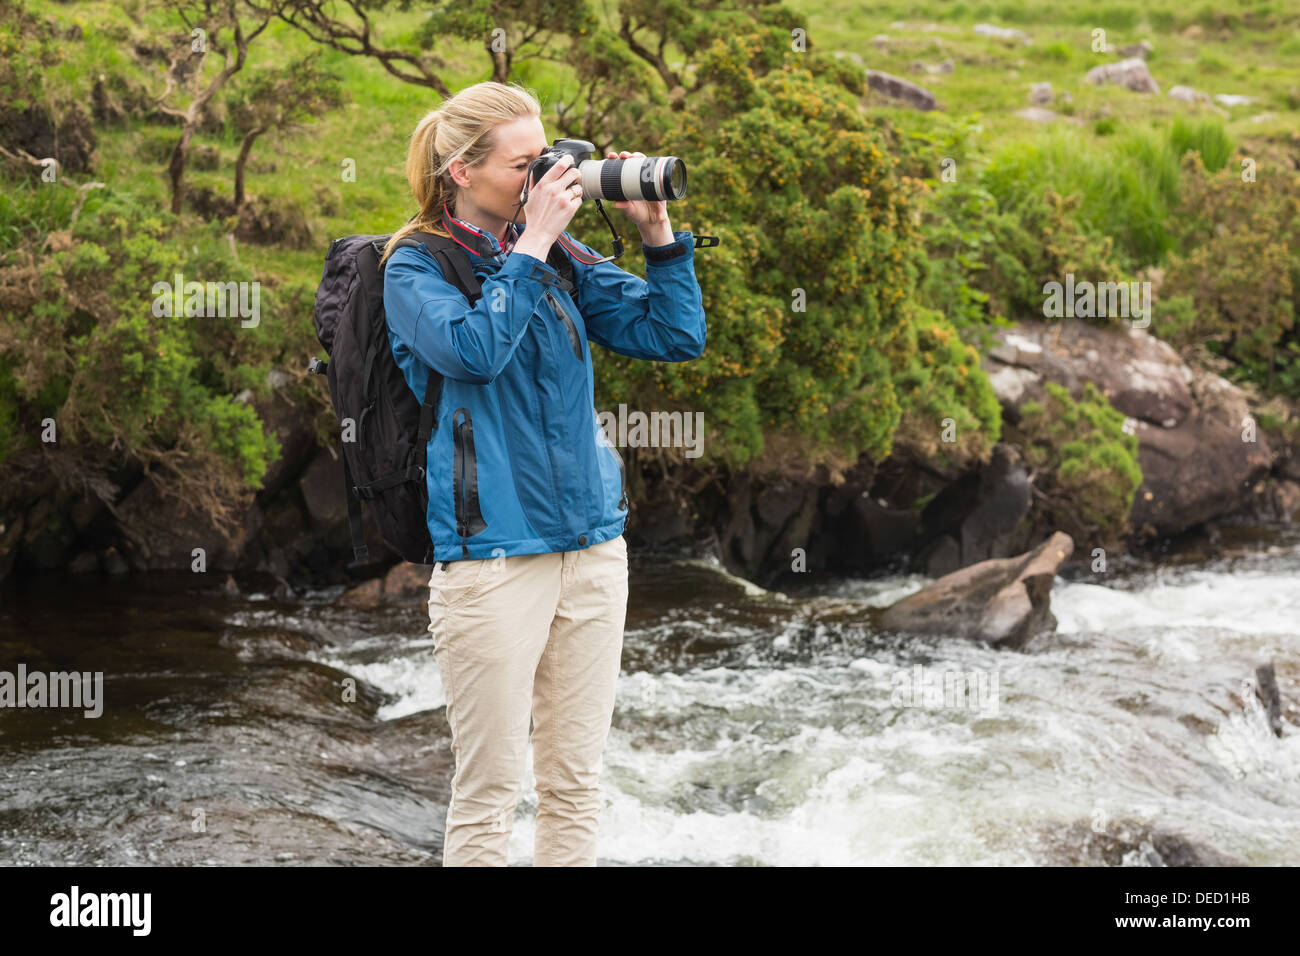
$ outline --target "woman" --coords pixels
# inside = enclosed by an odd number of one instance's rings
[[[538,797],[534,865],[595,865],[602,757],[612,718],[627,599],[626,501],[622,459],[596,420],[589,340],[634,358],[681,362],[700,356],[706,343],[705,317],[693,267],[693,235],[671,230],[665,202],[615,202],[641,231],[648,278],[644,281],[609,262],[589,264],[573,257],[573,290],[568,292],[546,255],[559,236],[593,260],[600,255],[563,232],[582,202],[577,170],[565,156],[523,196],[528,165],[548,145],[536,98],[519,86],[485,82],[467,88],[421,119],[412,137],[405,171],[420,211],[384,248],[384,301],[393,353],[415,395],[423,397],[430,367],[444,376],[435,429],[427,447],[428,523],[437,559],[430,581],[429,628],[446,696],[455,767],[444,842],[443,865],[505,865],[514,812],[524,774],[530,715]],[[481,280],[483,293],[472,308],[424,246],[396,246],[410,231],[447,235],[463,247]]]

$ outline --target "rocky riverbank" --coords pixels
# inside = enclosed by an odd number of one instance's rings
[[[1031,472],[1016,445],[1003,441],[980,469],[954,475],[901,453],[878,463],[864,458],[839,477],[819,468],[809,475],[717,472],[705,483],[690,463],[651,467],[628,451],[642,493],[635,499],[626,535],[635,549],[715,556],[727,569],[766,586],[796,573],[792,567],[860,575],[890,568],[939,576],[986,559],[1017,556],[1040,544],[1050,532],[1034,524]],[[366,568],[351,568],[341,464],[337,449],[317,445],[313,414],[281,387],[257,406],[260,416],[283,447],[260,492],[240,511],[237,527],[221,529],[201,510],[167,495],[151,477],[126,474],[113,494],[89,487],[59,487],[39,459],[10,463],[9,511],[0,527],[0,577],[63,569],[76,573],[116,573],[203,569],[207,572],[262,572],[292,589],[378,576],[396,559],[379,559]],[[1024,403],[1042,398],[1046,383],[1056,382],[1076,395],[1092,381],[1128,419],[1138,439],[1143,481],[1132,504],[1130,546],[1149,544],[1221,518],[1243,514],[1294,521],[1300,508],[1300,450],[1259,426],[1260,402],[1210,369],[1191,367],[1172,348],[1142,330],[1102,329],[1073,319],[1050,323],[1028,321],[1000,332],[984,363],[1009,424],[1017,421]],[[373,554],[386,554],[372,525],[367,526]],[[1295,415],[1275,404],[1268,407],[1275,418]]]

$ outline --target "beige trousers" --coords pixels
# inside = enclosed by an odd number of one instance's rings
[[[505,865],[514,812],[523,781],[531,716],[538,804],[533,865],[595,866],[600,797],[598,781],[613,711],[616,680],[619,674],[628,590],[627,542],[620,537],[576,551],[439,562],[431,575],[428,608],[435,655],[446,696],[455,765],[443,847],[443,866]]]

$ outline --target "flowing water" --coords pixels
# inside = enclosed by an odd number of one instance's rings
[[[1059,628],[1019,651],[998,651],[956,639],[893,637],[873,627],[879,609],[923,586],[922,577],[814,580],[788,593],[765,592],[704,563],[634,556],[623,664],[602,781],[600,860],[602,865],[1296,864],[1300,859],[1300,714],[1294,707],[1300,668],[1300,535],[1276,530],[1246,536],[1250,546],[1196,560],[1133,561],[1100,574],[1083,568],[1057,579],[1051,598]],[[438,864],[452,763],[442,690],[420,599],[377,612],[334,607],[337,589],[286,601],[262,592],[228,595],[196,575],[136,576],[118,579],[40,578],[8,583],[0,594],[0,671],[103,671],[103,714],[95,719],[69,708],[0,708],[0,864]],[[531,863],[535,806],[531,753],[510,842],[511,864]],[[1267,660],[1274,661],[1283,699],[1283,736],[1277,737],[1246,681]],[[965,677],[970,694],[942,693],[953,674]]]

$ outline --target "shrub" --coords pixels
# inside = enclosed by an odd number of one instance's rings
[[[1062,280],[1066,272],[1098,282],[1119,281],[1125,277],[1115,258],[1111,241],[1083,229],[1076,220],[1077,199],[1065,199],[1051,191],[1026,197],[1015,212],[1003,211],[994,195],[979,182],[961,182],[938,185],[925,213],[925,244],[927,253],[921,289],[921,303],[944,312],[964,334],[980,326],[1001,324],[1024,317],[1043,318],[1044,283]]]
[[[1135,131],[1095,145],[1081,143],[1077,137],[1061,132],[1048,133],[1036,141],[1004,147],[993,155],[984,182],[1004,210],[1015,212],[1047,190],[1078,199],[1078,223],[1096,236],[1113,236],[1121,264],[1129,270],[1158,262],[1173,244],[1164,225],[1171,205],[1177,201],[1179,174],[1178,157],[1168,139],[1150,131]]]
[[[858,110],[854,95],[789,63],[760,76],[751,65],[760,52],[751,36],[718,37],[700,65],[706,92],[670,124],[660,151],[693,157],[691,178],[706,184],[674,211],[674,220],[700,233],[724,235],[723,244],[696,255],[710,331],[704,356],[689,363],[641,363],[610,353],[597,360],[598,392],[608,402],[641,401],[652,407],[688,407],[705,410],[712,439],[705,453],[738,466],[763,452],[765,432],[799,436],[809,462],[852,459],[862,452],[886,455],[904,409],[887,352],[907,321],[906,307],[914,296],[921,252],[914,197],[920,184],[898,175],[883,135]],[[793,308],[802,294],[806,310]]]
[[[55,418],[60,442],[97,449],[106,474],[128,460],[170,472],[172,489],[202,502],[220,521],[232,500],[255,488],[280,451],[274,438],[265,434],[252,406],[236,396],[245,389],[265,394],[269,367],[281,360],[294,361],[316,351],[299,289],[261,288],[259,325],[244,328],[239,317],[155,317],[155,282],[171,283],[178,272],[188,281],[252,282],[256,276],[235,261],[218,226],[185,235],[170,213],[145,211],[128,197],[107,189],[92,192],[74,228],[68,231],[62,207],[48,202],[41,187],[6,187],[5,219],[21,219],[35,226],[26,245],[13,249],[0,267],[0,364],[13,372],[0,392],[0,415],[16,423],[8,455],[35,443],[42,417]]]
[[[1109,545],[1128,532],[1128,518],[1134,496],[1142,481],[1136,436],[1123,432],[1125,416],[1113,408],[1092,382],[1087,382],[1077,402],[1062,385],[1048,382],[1044,402],[1026,401],[1020,408],[1021,420],[1013,432],[1031,469],[1031,479],[1037,495],[1034,520],[1041,531],[1061,529],[1072,535],[1081,550],[1092,545]]]
[[[1296,315],[1300,297],[1300,175],[1269,162],[1254,182],[1243,182],[1240,169],[1229,166],[1209,176],[1198,153],[1189,153],[1185,161],[1186,174],[1183,199],[1170,222],[1179,246],[1169,260],[1152,330],[1178,347],[1202,342],[1237,363],[1237,376],[1257,382],[1270,391],[1300,397],[1296,384]]]
[[[956,329],[937,312],[921,308],[893,342],[895,381],[904,410],[895,441],[913,455],[956,473],[983,459],[1001,436],[1001,408],[986,374],[982,371],[978,349],[962,340]]]

